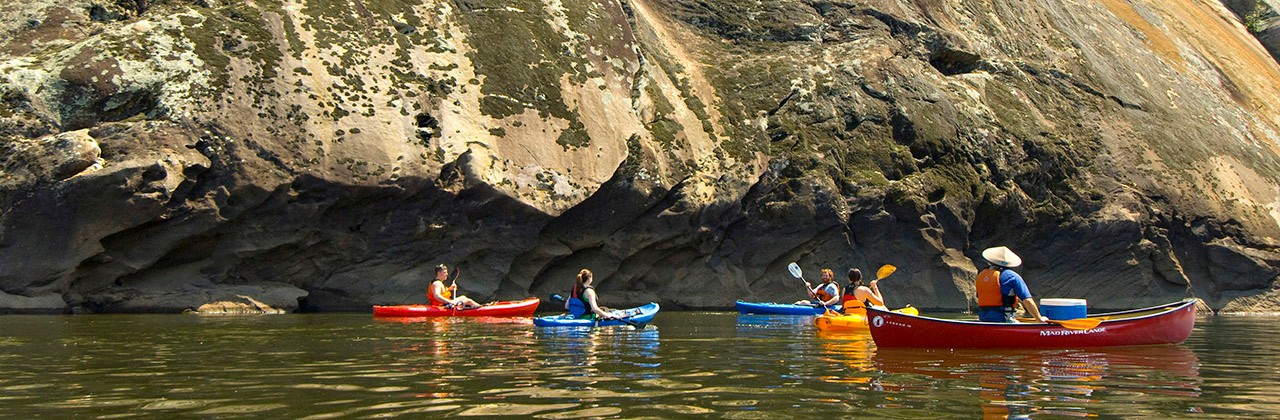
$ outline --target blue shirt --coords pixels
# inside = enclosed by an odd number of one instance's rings
[[[1031,299],[1032,297],[1026,284],[1022,277],[1011,269],[1006,269],[1001,271],[999,280],[1002,296],[1016,296],[1020,299]]]

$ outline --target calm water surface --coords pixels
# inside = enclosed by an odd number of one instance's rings
[[[1110,417],[1182,418],[1274,417],[1280,410],[1280,318],[1231,316],[1200,318],[1192,337],[1182,345],[1079,350],[922,351],[878,350],[865,336],[820,336],[807,317],[746,316],[729,313],[663,313],[646,329],[555,330],[534,328],[528,319],[454,319],[386,321],[363,314],[323,314],[229,317],[169,315],[0,316],[0,418],[173,416],[277,418],[352,418],[514,415],[547,418],[620,417],[670,417],[783,418],[839,415],[899,418]]]

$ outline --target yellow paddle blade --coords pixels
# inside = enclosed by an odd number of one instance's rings
[[[1066,328],[1076,330],[1086,330],[1096,328],[1102,321],[1102,319],[1094,318],[1078,318],[1080,319],[1064,320],[1049,320],[1048,322],[1060,325]]]
[[[892,274],[896,271],[896,267],[892,265],[887,264],[880,267],[877,271],[877,280],[881,280]]]
[[[915,316],[919,316],[919,311],[916,307],[908,306],[903,308],[892,311],[894,312],[901,313]]]

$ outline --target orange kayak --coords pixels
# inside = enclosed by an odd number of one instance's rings
[[[854,332],[869,333],[870,331],[866,316],[858,314],[836,316],[824,315],[815,318],[814,323],[819,330],[831,332]],[[892,312],[914,315],[919,315],[918,309],[909,306]]]

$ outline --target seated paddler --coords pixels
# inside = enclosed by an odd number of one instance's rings
[[[884,304],[884,300],[883,296],[878,288],[878,282],[882,279],[874,279],[867,285],[863,285],[863,279],[862,272],[856,268],[852,268],[847,272],[848,285],[842,298],[842,303],[845,315],[866,315],[866,307],[868,306],[883,310],[887,310]]]
[[[1017,322],[1015,318],[1015,306],[1021,305],[1027,313],[1043,322],[1048,320],[1040,312],[1023,278],[1012,269],[1021,265],[1022,259],[1008,248],[1001,246],[986,249],[981,253],[989,266],[978,274],[976,284],[979,320],[986,322]]]
[[[801,305],[824,306],[834,308],[840,304],[841,296],[839,285],[834,280],[834,272],[830,269],[825,268],[821,270],[821,278],[822,282],[809,291],[807,288],[810,299],[798,301],[794,304]]]
[[[449,276],[447,265],[441,264],[435,267],[435,279],[429,284],[427,295],[430,305],[463,310],[482,306],[467,296],[454,296],[456,293],[456,284],[449,287],[444,286],[444,280]]]
[[[600,306],[598,302],[598,297],[593,285],[593,273],[587,269],[582,269],[576,279],[575,284],[570,293],[570,297],[566,301],[566,310],[577,319],[595,319],[602,320],[618,318],[608,310]]]

